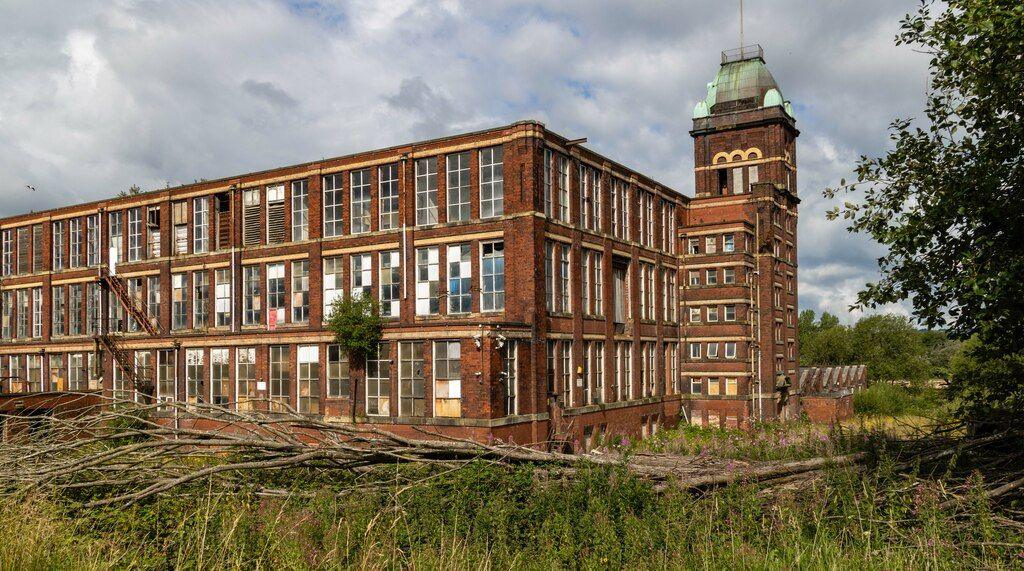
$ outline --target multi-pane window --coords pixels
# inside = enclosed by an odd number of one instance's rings
[[[717,359],[719,355],[719,342],[709,342],[706,346],[706,357],[709,359]]]
[[[81,284],[73,284],[69,286],[69,335],[80,335],[83,333],[82,312],[82,296],[83,290]]]
[[[260,290],[260,270],[259,266],[245,266],[243,269],[243,325],[256,325],[262,323],[262,308]]]
[[[291,279],[292,284],[291,297],[291,319],[293,323],[307,323],[309,319],[309,260],[293,261]]]
[[[723,284],[731,284],[735,283],[735,268],[723,268]]]
[[[461,417],[461,345],[459,341],[435,341],[433,345],[434,349],[433,363],[434,381],[434,417]]]
[[[298,346],[297,353],[297,368],[298,376],[297,380],[298,412],[306,414],[318,414],[320,410],[320,378],[319,347],[315,345]]]
[[[291,182],[291,223],[292,241],[303,241],[309,238],[308,226],[309,218],[308,207],[309,209],[308,186],[306,180],[300,180]]]
[[[558,156],[559,202],[559,219],[564,222],[570,221],[570,207],[569,170],[570,166],[568,157]]]
[[[736,309],[735,305],[724,305],[723,320],[726,321],[736,321]]]
[[[25,289],[20,289],[16,291],[17,299],[17,326],[15,336],[17,338],[27,338],[29,325],[30,309],[29,292]]]
[[[391,376],[390,343],[381,343],[375,355],[368,357],[366,365],[366,415],[385,416],[390,415],[390,380]]]
[[[142,250],[143,246],[142,237],[142,220],[140,208],[134,208],[127,211],[128,225],[128,254],[127,259],[130,263],[142,259]]]
[[[216,279],[215,292],[215,318],[217,327],[227,327],[232,325],[232,291],[231,271],[227,269],[216,270],[215,279]]]
[[[415,188],[416,222],[417,226],[437,224],[438,220],[437,203],[437,161],[435,157],[415,160]]]
[[[574,385],[573,380],[572,351],[572,341],[562,341],[560,344],[560,355],[561,391],[563,402],[567,406],[574,406],[573,397],[573,389]]]
[[[416,249],[416,315],[434,315],[439,313],[439,248],[434,247]]]
[[[270,346],[269,351],[269,398],[272,411],[284,411],[289,404],[290,396],[290,370],[289,365],[290,355],[288,346]]]
[[[707,322],[718,322],[719,312],[718,306],[709,306],[707,309]]]
[[[76,268],[82,266],[82,241],[81,220],[77,218],[69,219],[69,268]]]
[[[613,301],[614,321],[617,323],[625,323],[629,310],[628,287],[628,268],[624,265],[616,265],[613,269]]]
[[[267,205],[266,210],[267,222],[266,235],[268,244],[273,244],[284,243],[287,239],[285,220],[285,215],[284,184],[279,184],[266,187],[266,195]]]
[[[706,236],[705,239],[705,253],[710,254],[717,253],[717,236]]]
[[[110,290],[107,295],[108,305],[109,332],[124,332],[127,328],[127,324],[125,320],[126,314],[123,306],[120,302],[116,293]]]
[[[329,318],[332,312],[332,306],[337,300],[342,298],[344,294],[343,269],[343,258],[337,257],[335,258],[326,258],[323,262],[323,283],[324,319]]]
[[[327,238],[340,236],[343,232],[343,174],[338,174],[323,176],[323,193],[324,227],[323,236]]]
[[[261,238],[260,225],[261,227],[260,214],[261,193],[259,188],[244,189],[242,199],[243,199],[242,242],[244,246],[260,244]]]
[[[237,348],[236,353],[236,405],[239,410],[253,410],[258,395],[257,391],[256,368],[256,348]]]
[[[400,282],[401,278],[400,265],[400,251],[388,251],[380,253],[379,280],[379,298],[381,315],[385,317],[398,317],[400,312]]]
[[[646,215],[645,220],[645,225],[644,229],[645,235],[645,245],[649,247],[653,247],[654,227],[654,196],[649,193],[644,193],[644,202],[643,207]]]
[[[159,350],[157,353],[157,402],[173,402],[177,398],[175,393],[176,383],[176,371],[175,352],[172,350]]]
[[[505,415],[514,415],[518,414],[519,377],[518,370],[518,352],[519,342],[510,340],[506,342],[504,349],[504,363]]]
[[[99,283],[94,282],[88,284],[87,291],[87,323],[88,333],[94,335],[99,333],[102,325],[101,310],[102,290]]]
[[[580,200],[579,217],[580,225],[586,229],[590,229],[592,226],[593,215],[592,210],[592,184],[593,180],[592,169],[582,164],[578,164],[578,185]]]
[[[351,389],[350,372],[350,363],[348,353],[343,350],[340,345],[329,345],[327,348],[327,398],[336,398],[349,397]]]
[[[559,303],[555,311],[567,312],[571,311],[570,297],[571,293],[570,252],[570,246],[566,244],[560,244],[559,271],[559,286],[558,291]]]
[[[68,355],[68,390],[73,391],[84,391],[88,386],[85,381],[87,377],[85,367],[85,356],[80,353],[72,353]]]
[[[554,312],[557,304],[557,298],[555,290],[555,264],[554,255],[555,245],[548,240],[545,244],[545,256],[544,260],[545,280],[545,294],[546,308],[548,312]]]
[[[729,342],[725,342],[724,355],[725,359],[735,359],[737,356],[737,343],[733,341]]]
[[[737,395],[738,391],[738,379],[734,378],[725,378],[725,394],[732,396]]]
[[[49,390],[60,391],[66,390],[66,372],[64,364],[64,355],[58,354],[51,354],[48,359],[49,379]],[[114,366],[115,380],[120,368]],[[115,393],[115,399],[119,397]]]
[[[193,253],[205,253],[209,251],[209,197],[196,197],[193,203]]]
[[[701,359],[701,344],[698,342],[690,342],[689,345],[689,359]]]
[[[0,315],[2,315],[0,325],[0,338],[9,340],[12,336],[13,300],[13,292],[9,291],[5,291],[0,294]]]
[[[593,293],[592,297],[593,303],[591,314],[600,317],[604,315],[603,300],[603,254],[600,252],[591,252],[590,255],[591,264]]]
[[[371,194],[370,171],[366,169],[350,172],[351,214],[351,234],[370,232],[371,228]]]
[[[205,377],[204,354],[204,350],[200,349],[186,349],[185,355],[186,402],[190,405],[202,404],[206,400],[203,393],[203,382]]]
[[[26,377],[27,385],[27,392],[42,392],[43,388],[43,364],[41,355],[26,355],[27,367],[27,373]]]
[[[613,178],[610,185],[610,197],[611,217],[612,235],[617,238],[622,238],[621,231],[622,227],[620,219],[621,213],[620,185],[619,181]]]
[[[353,298],[358,298],[364,295],[371,295],[372,291],[372,254],[353,254],[351,257],[351,294]]]
[[[649,387],[654,373],[650,365],[648,354],[651,349],[650,343],[642,343],[640,347],[640,371],[641,393],[641,397],[653,396],[649,393]]]
[[[42,316],[42,287],[32,288],[32,337],[37,338],[41,338],[43,329]]]
[[[161,256],[160,206],[152,206],[147,209],[147,222],[149,257],[156,258]]]
[[[470,216],[470,152],[463,152],[446,156],[447,184],[446,188],[447,196],[447,218],[449,222],[469,220]]]
[[[480,167],[480,187],[481,217],[486,218],[503,215],[504,211],[503,164],[503,147],[499,146],[481,150],[479,155]]]
[[[171,276],[172,282],[172,329],[182,329],[188,326],[187,274],[174,274]]]
[[[379,229],[384,230],[398,228],[399,224],[399,217],[398,210],[399,206],[398,165],[392,164],[378,167],[379,203]]]
[[[723,236],[723,252],[734,252],[735,248],[734,234],[727,234]]]
[[[193,327],[198,329],[208,327],[209,323],[209,303],[210,295],[209,274],[205,271],[198,271],[193,274],[193,302],[194,306],[193,323]]]
[[[64,320],[66,307],[65,298],[65,290],[64,286],[53,286],[51,289],[51,321],[52,319],[51,332],[51,336],[60,336],[66,333]]]
[[[708,285],[717,285],[718,279],[717,269],[707,269],[706,272],[706,276],[705,283]]]
[[[5,277],[12,275],[14,272],[13,266],[14,244],[14,235],[13,230],[3,230],[2,235],[2,259],[0,259],[0,276]]]
[[[55,221],[52,225],[51,233],[52,249],[52,258],[51,262],[53,271],[59,271],[64,269],[65,263],[65,255],[64,251],[65,243],[65,226],[64,221]],[[5,258],[7,253],[5,245]]]
[[[663,280],[662,284],[664,293],[663,298],[663,306],[664,320],[670,322],[676,322],[677,308],[678,304],[677,299],[678,291],[676,285],[676,271],[672,269],[663,269]]]
[[[504,244],[501,240],[494,242],[485,242],[481,244],[481,254],[482,258],[481,269],[481,311],[499,311],[505,308],[505,275]]]
[[[134,364],[136,377],[140,383],[144,383],[148,385],[152,385],[154,378],[154,371],[152,365],[152,352],[148,350],[142,351],[135,351],[133,360]],[[137,384],[135,390],[137,391],[141,389]]]
[[[467,313],[471,311],[471,246],[466,244],[448,246],[447,255],[448,279],[448,314]]]
[[[425,415],[425,384],[423,372],[424,366],[424,342],[399,342],[399,408],[398,412],[399,416],[407,416],[420,417]]]
[[[115,262],[119,263],[123,261],[123,213],[119,211],[109,213],[108,220],[109,248],[113,251],[112,255]]]
[[[101,264],[101,243],[100,225],[101,220],[99,214],[96,214],[86,217],[87,231],[87,264],[90,266],[97,266]]]
[[[617,376],[616,383],[616,396],[617,400],[627,400],[632,399],[633,392],[632,385],[632,344],[628,342],[619,342],[617,345],[617,358],[619,362],[616,367]]]
[[[549,149],[544,149],[543,154],[543,186],[544,212],[546,216],[552,217],[554,213],[554,197],[553,195],[554,191],[553,152]]]
[[[230,349],[222,348],[220,349],[210,349],[210,402],[215,405],[222,406],[229,404],[232,399],[230,391]]]
[[[188,205],[187,201],[179,201],[172,204],[172,218],[173,228],[174,250],[174,254],[187,254],[189,249],[188,232]]]
[[[267,284],[267,303],[268,317],[276,324],[285,322],[286,315],[285,268],[284,263],[273,263],[266,266]]]
[[[690,379],[690,392],[697,395],[702,394],[703,390],[703,381],[699,378],[695,377]]]
[[[147,283],[147,316],[154,327],[158,325],[160,313],[161,297],[160,281],[159,276],[153,276],[148,278]]]

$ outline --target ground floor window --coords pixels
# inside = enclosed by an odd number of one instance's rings
[[[81,391],[87,389],[86,379],[87,375],[85,369],[84,355],[80,353],[68,355],[68,389],[71,391]]]
[[[399,416],[408,416],[419,417],[425,415],[425,387],[423,371],[424,367],[424,342],[399,342]]]
[[[222,406],[228,405],[230,401],[230,349],[211,349],[210,354],[210,402],[215,405]]]
[[[43,372],[42,368],[43,360],[41,355],[27,355],[27,388],[28,392],[43,392]]]
[[[298,409],[299,413],[314,414],[320,414],[320,376],[319,347],[314,345],[298,347],[298,377],[297,381]]]
[[[519,343],[516,341],[506,341],[504,360],[505,407],[504,413],[509,416],[519,414],[518,407],[519,383],[518,371],[519,367],[518,354]]]
[[[269,395],[271,411],[285,411],[290,405],[290,375],[289,366],[290,352],[288,346],[270,346],[269,351]]]
[[[173,402],[176,398],[176,366],[173,350],[160,350],[157,354],[157,400],[162,403],[167,402]]]
[[[204,362],[204,351],[201,349],[190,349],[185,352],[186,394],[186,402],[190,405],[204,404],[205,400],[203,396]]]
[[[436,341],[434,345],[433,365],[434,377],[434,416],[441,417],[461,417],[461,345],[459,341]]]
[[[350,368],[350,362],[348,353],[342,349],[340,345],[329,345],[327,349],[327,398],[348,398],[351,393]]]
[[[386,416],[390,414],[390,343],[381,343],[376,354],[367,359],[366,384],[366,414]]]
[[[66,379],[66,372],[64,364],[64,355],[58,354],[49,355],[49,390],[62,391],[67,390]]]
[[[238,348],[236,352],[236,405],[238,409],[244,411],[253,410],[257,396],[256,365],[256,348]]]

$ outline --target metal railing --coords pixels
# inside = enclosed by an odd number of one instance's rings
[[[721,63],[724,64],[752,59],[764,59],[764,50],[758,43],[745,46],[721,52]]]

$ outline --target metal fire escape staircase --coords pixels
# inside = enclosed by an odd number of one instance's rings
[[[115,364],[121,371],[137,392],[147,395],[153,395],[154,385],[151,372],[141,372],[136,369],[133,356],[131,352],[119,346],[118,342],[124,331],[111,332],[108,319],[103,321],[107,322],[98,327],[97,343],[112,354]],[[100,282],[103,289],[108,292],[113,292],[119,302],[125,309],[129,318],[139,325],[141,329],[151,336],[157,336],[159,331],[149,319],[144,308],[131,294],[125,280],[113,274],[106,268],[101,268],[99,272]]]

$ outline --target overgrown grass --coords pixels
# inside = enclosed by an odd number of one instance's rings
[[[707,428],[685,425],[678,428],[664,431],[635,445],[638,449],[651,452],[664,452],[687,455],[702,455],[733,459],[764,461],[796,460],[815,457],[829,457],[863,450],[871,443],[872,433],[855,427],[831,426],[801,422],[776,423],[759,423],[748,430]]]
[[[947,403],[942,391],[929,387],[923,387],[905,386],[880,382],[872,384],[869,388],[854,395],[854,410],[858,415],[871,416],[934,416],[942,414]]]
[[[1024,563],[1020,537],[1001,527],[979,497],[959,519],[938,506],[938,483],[905,489],[905,481],[883,462],[867,475],[835,469],[813,488],[771,497],[752,485],[739,484],[701,496],[675,491],[657,495],[650,486],[618,468],[587,468],[571,480],[538,481],[529,466],[515,469],[478,463],[403,491],[398,487],[337,496],[348,487],[297,476],[291,498],[219,497],[199,486],[182,491],[184,495],[122,509],[84,510],[69,501],[34,497],[24,501],[0,500],[0,569],[205,568],[369,568],[707,568],[912,568],[1013,567]],[[402,477],[427,476],[403,467]],[[298,494],[317,490],[316,496]]]

